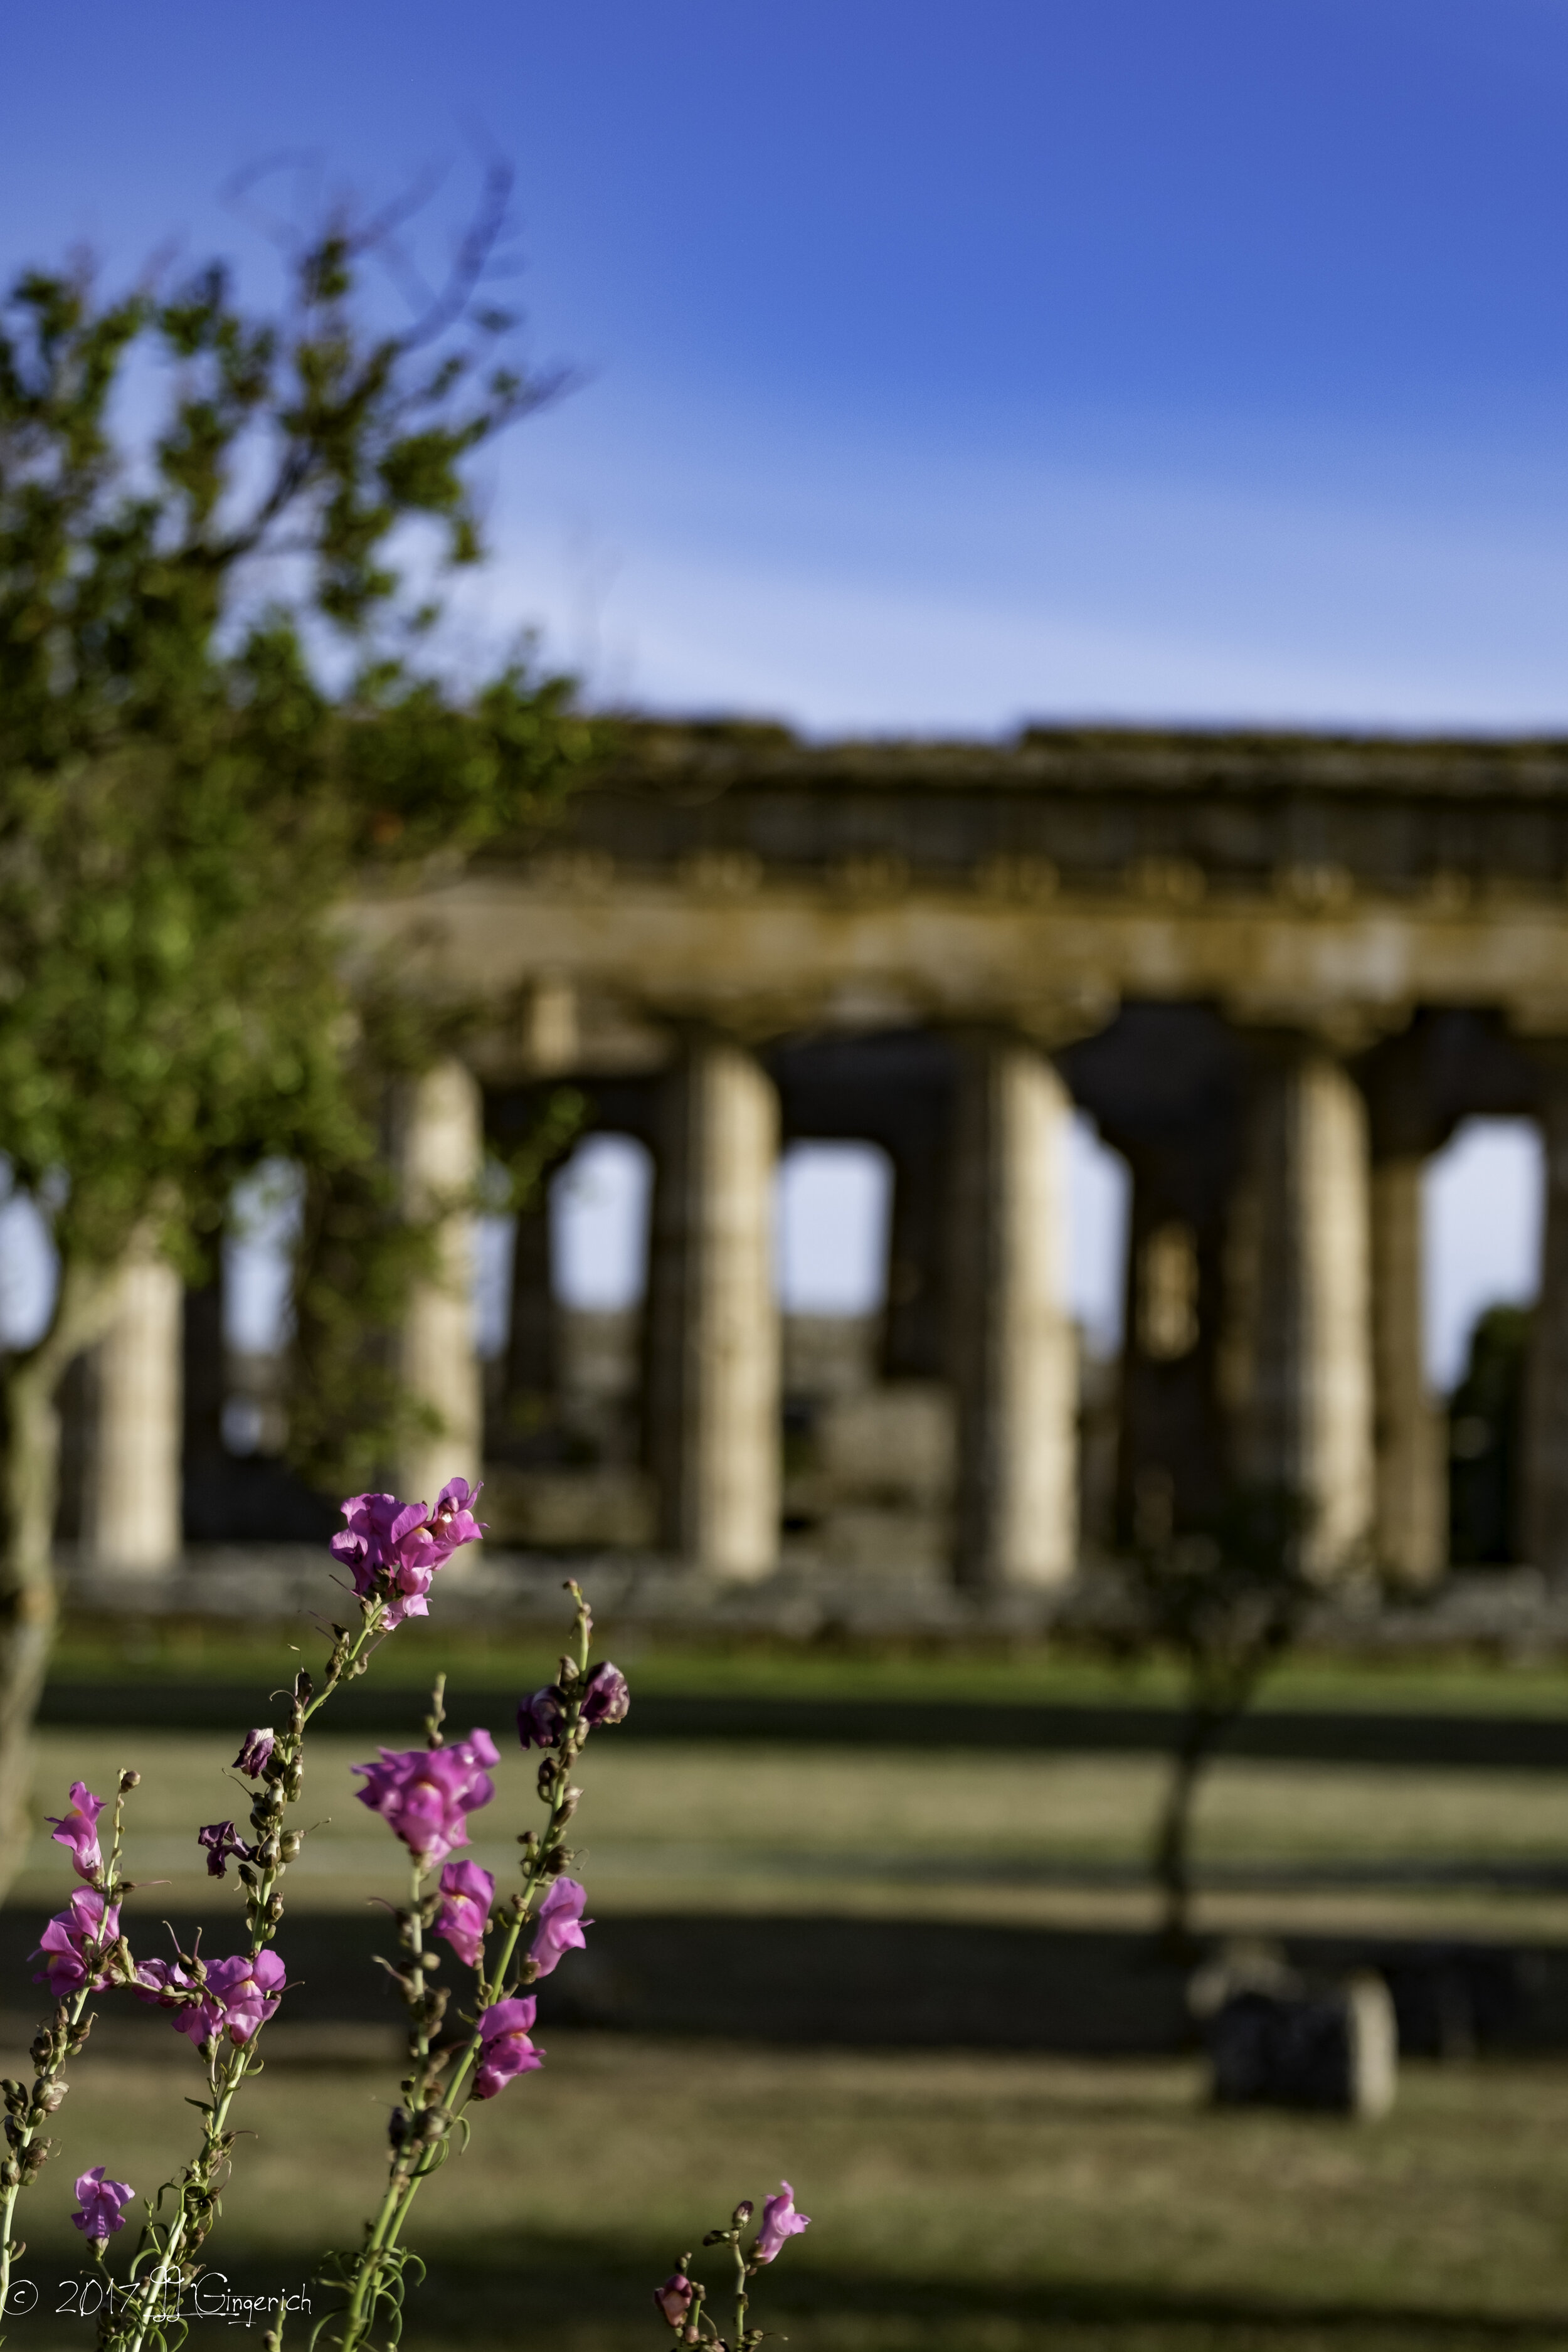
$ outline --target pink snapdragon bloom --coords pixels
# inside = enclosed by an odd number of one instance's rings
[[[104,2166],[99,2166],[79,2177],[74,2189],[81,2208],[70,2216],[73,2224],[89,2238],[101,2242],[125,2225],[123,2208],[131,2202],[134,2192],[130,2184],[106,2179]]]
[[[624,1720],[629,1709],[629,1690],[625,1676],[610,1661],[604,1661],[593,1669],[584,1685],[582,1700],[582,1719],[592,1727],[613,1725]]]
[[[353,1766],[353,1771],[365,1776],[365,1785],[356,1795],[382,1815],[416,1858],[426,1869],[444,1861],[454,1847],[468,1843],[466,1814],[491,1801],[494,1785],[482,1767],[499,1762],[499,1754],[487,1730],[476,1728],[467,1739],[434,1750],[381,1751],[382,1762]]]
[[[226,1874],[226,1863],[231,1857],[245,1861],[251,1859],[252,1849],[237,1833],[235,1823],[229,1821],[203,1826],[198,1832],[198,1845],[205,1851],[207,1874],[212,1877],[224,1878]]]
[[[493,2096],[519,2074],[538,2069],[542,2063],[542,2053],[535,2050],[528,2036],[535,2020],[536,2001],[531,1997],[507,1999],[486,2009],[479,2021],[481,2044],[474,2088],[476,2096],[484,2100]]]
[[[114,1979],[102,1967],[104,1951],[116,1941],[120,1932],[119,1906],[108,1903],[100,1891],[82,1888],[73,1894],[66,1909],[51,1917],[41,1936],[38,1950],[33,1957],[46,1957],[45,1975],[57,2001],[90,1984],[91,1990],[105,1990]]]
[[[386,1605],[386,1624],[395,1627],[405,1616],[428,1614],[426,1598],[435,1576],[460,1545],[480,1539],[485,1530],[471,1513],[479,1490],[458,1477],[444,1486],[432,1511],[423,1504],[403,1504],[389,1494],[366,1494],[346,1498],[342,1507],[348,1526],[330,1541],[330,1551],[353,1574],[355,1592],[362,1598],[379,1597]]]
[[[247,1732],[232,1768],[255,1780],[261,1775],[270,1759],[275,1745],[276,1734],[268,1727],[257,1727]]]
[[[265,1948],[254,1957],[240,1955],[211,1964],[206,1970],[207,1991],[220,2012],[219,2021],[234,2046],[244,2046],[276,2012],[287,1980],[285,1966],[275,1949]]]
[[[102,1858],[97,1834],[97,1823],[105,1801],[95,1796],[79,1780],[70,1785],[70,1809],[65,1817],[50,1817],[53,1841],[71,1849],[72,1866],[80,1877],[91,1884],[101,1876]]]
[[[435,1923],[435,1932],[447,1941],[467,1965],[477,1969],[481,1964],[483,1940],[494,1895],[494,1876],[470,1861],[447,1864],[439,1882],[442,1904]]]
[[[760,2264],[769,2263],[774,2259],[788,2238],[804,2231],[809,2226],[809,2218],[795,2211],[792,2186],[785,2180],[777,2194],[764,2200],[762,2224],[753,2252],[753,2259]]]
[[[564,1718],[565,1704],[563,1693],[558,1685],[549,1685],[537,1690],[519,1706],[517,1720],[520,1741],[525,1750],[534,1748],[548,1749],[555,1746]]]
[[[610,1662],[605,1661],[592,1670],[583,1685],[580,1696],[581,1720],[592,1728],[611,1726],[624,1720],[629,1709],[629,1690],[624,1675]],[[536,1691],[520,1705],[517,1719],[519,1735],[523,1748],[555,1747],[569,1703],[567,1692],[561,1685],[552,1685]]]
[[[266,1949],[254,1958],[243,1954],[212,1963],[205,1969],[204,1985],[175,1963],[154,1958],[138,1965],[135,1984],[137,1998],[146,2003],[174,2011],[174,2026],[198,2047],[212,2035],[226,2031],[232,2043],[243,2046],[275,2014],[286,1982],[285,1965],[275,1950]]]
[[[217,2003],[200,1993],[195,1979],[175,1962],[154,1958],[138,1963],[133,1988],[139,2002],[174,2011],[174,2029],[187,2035],[197,2046],[217,2030],[223,2013]]]
[[[690,2311],[695,2293],[690,2281],[680,2272],[670,2275],[662,2286],[654,2290],[653,2300],[668,2326],[677,2330],[685,2325]]]
[[[553,1882],[540,1906],[537,1932],[529,1955],[539,1978],[552,1973],[568,1950],[585,1948],[584,1927],[595,1923],[581,1918],[586,1894],[581,1884],[564,1876]]]

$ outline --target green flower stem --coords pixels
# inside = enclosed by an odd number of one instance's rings
[[[20,2084],[6,2101],[8,2121],[15,2119],[16,2138],[7,2131],[9,2148],[0,2188],[0,2315],[4,2315],[8,2299],[12,2265],[20,2249],[11,2234],[16,2207],[22,2188],[28,2186],[47,2157],[47,2142],[33,2164],[27,2163],[46,2120],[64,2096],[63,2070],[68,2060],[81,2044],[76,2036],[94,1989],[92,1979],[113,1955],[123,1976],[131,1974],[130,1951],[122,1936],[114,1944],[93,1947],[85,1983],[71,1998],[57,2004],[53,2023],[47,2030],[48,2052],[42,2063],[36,2060],[37,2073],[30,2099],[24,2094],[12,2104]],[[109,1861],[100,1874],[99,1887],[107,1906],[125,1892],[120,1879],[125,1796],[139,1784],[140,1773],[122,1770],[118,1777]]]
[[[156,2261],[121,2306],[119,2324],[104,2330],[104,2352],[142,2352],[173,2275],[205,2236],[217,2208],[213,2179],[228,2150],[227,2117],[242,2082],[260,2064],[256,2052],[265,2025],[223,2063],[215,2052],[209,2069],[210,2105],[206,2108],[202,2147],[179,2179],[166,2181],[153,2204],[154,2211],[166,2192],[178,2193],[179,2205],[164,2233]],[[306,1727],[342,1683],[365,1672],[372,1645],[383,1631],[384,1604],[375,1600],[362,1605],[362,1625],[353,1636],[339,1632],[320,1692],[302,1675],[298,1679],[290,1724],[277,1738],[256,1810],[268,1811],[271,1824],[261,1841],[263,1852],[270,1844],[274,1855],[260,1865],[249,1895],[250,1957],[254,1959],[272,1938],[283,1908],[277,1891],[288,1867],[279,1833],[284,1805],[297,1802],[302,1789],[303,1739]]]
[[[564,1686],[565,1713],[557,1747],[551,1752],[549,1787],[550,1818],[542,1837],[527,1848],[522,1865],[522,1887],[510,1906],[512,1916],[476,1990],[477,2012],[469,2037],[460,2050],[439,2102],[454,2120],[463,2116],[471,2097],[469,2080],[482,2045],[478,2019],[501,1998],[523,1927],[530,1924],[532,1902],[542,1882],[557,1874],[553,1865],[575,1806],[567,1790],[572,1767],[587,1736],[581,1720],[581,1694],[586,1676],[593,1622],[579,1589],[572,1584],[577,1608],[574,1630],[576,1674]],[[342,2315],[337,2352],[360,2352],[374,2315],[376,2282],[394,2251],[419,2186],[444,2158],[446,2137],[420,2143],[415,2137],[417,2116],[429,2105],[439,2066],[427,2065],[412,2088],[419,2105],[410,2113],[409,2158],[402,2147],[395,2152],[383,2203],[361,2250],[351,2259],[346,2282],[350,2293]]]

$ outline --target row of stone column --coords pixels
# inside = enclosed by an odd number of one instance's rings
[[[1179,1268],[1165,1309],[1208,1322],[1213,1397],[1229,1475],[1289,1486],[1312,1507],[1312,1546],[1325,1567],[1363,1549],[1413,1579],[1439,1565],[1443,1464],[1421,1361],[1421,1150],[1394,1120],[1373,1131],[1362,1089],[1321,1041],[1280,1035],[1256,1041],[1239,1166],[1229,1192],[1217,1276],[1182,1310]],[[994,1033],[955,1041],[956,1087],[948,1148],[947,1320],[959,1438],[953,1572],[975,1587],[1047,1586],[1069,1575],[1079,1557],[1076,1348],[1066,1299],[1066,1131],[1071,1098],[1050,1058],[1023,1038]],[[761,1060],[731,1038],[693,1035],[660,1085],[647,1305],[645,1419],[665,1550],[725,1578],[758,1578],[774,1564],[779,1529],[781,1328],[771,1265],[771,1205],[780,1133],[777,1093]],[[473,1335],[473,1207],[483,1148],[482,1098],[470,1073],[449,1061],[403,1090],[389,1131],[409,1211],[437,1222],[439,1263],[410,1297],[400,1339],[403,1379],[417,1411],[396,1475],[400,1492],[429,1498],[447,1476],[481,1473],[482,1393]],[[93,1453],[81,1538],[89,1559],[126,1571],[159,1570],[179,1551],[181,1289],[173,1269],[152,1260],[128,1269],[121,1317],[96,1358]],[[1568,1451],[1555,1443],[1568,1418],[1568,1078],[1546,1115],[1549,1213],[1538,1368],[1532,1389],[1535,1555],[1543,1566],[1568,1565]],[[1166,1228],[1140,1232],[1135,1209],[1132,1253],[1156,1273]],[[1127,1346],[1152,1346],[1133,1299]]]

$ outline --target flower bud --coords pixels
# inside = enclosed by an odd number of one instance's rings
[[[280,1856],[285,1863],[291,1862],[297,1858],[301,1849],[302,1840],[300,1832],[289,1832],[284,1835],[280,1843]]]
[[[273,1895],[267,1907],[268,1918],[275,1924],[284,1916],[284,1906],[282,1898],[277,1895]]]
[[[142,1777],[139,1771],[133,1769],[127,1769],[121,1773],[119,1786],[121,1793],[129,1793],[140,1785]]]
[[[752,2200],[746,2199],[740,2201],[732,2214],[732,2223],[736,2228],[743,2227],[752,2218],[754,2209]]]

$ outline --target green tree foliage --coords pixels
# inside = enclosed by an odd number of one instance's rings
[[[469,461],[492,436],[561,388],[509,359],[515,321],[486,297],[509,191],[493,172],[445,284],[389,326],[375,265],[401,259],[402,215],[336,219],[285,248],[286,298],[274,316],[247,310],[223,264],[121,295],[103,293],[88,266],[23,275],[0,305],[0,1143],[16,1182],[47,1208],[61,1266],[51,1328],[0,1370],[0,1872],[25,1806],[25,1744],[55,1618],[49,1557],[58,1449],[54,1396],[68,1360],[104,1328],[127,1251],[155,1247],[189,1263],[220,1224],[236,1177],[264,1158],[291,1155],[365,1188],[374,1150],[374,1043],[340,973],[331,912],[363,863],[453,856],[545,811],[595,743],[563,679],[535,679],[522,660],[466,690],[442,678],[430,656],[431,580],[481,555]]]

